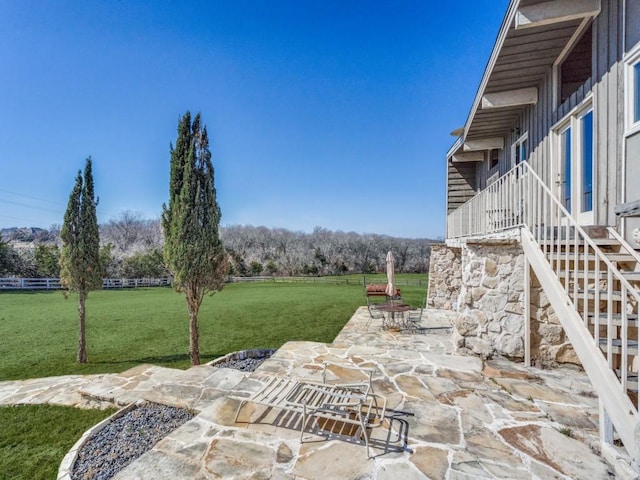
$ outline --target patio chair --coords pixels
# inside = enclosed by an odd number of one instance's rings
[[[374,303],[373,305],[367,296],[367,307],[369,314],[369,318],[366,325],[366,329],[368,329],[370,324],[373,320],[381,320],[381,327],[383,323],[384,325],[385,317],[384,312],[377,310]]]
[[[387,399],[374,393],[371,383],[373,370],[362,370],[369,373],[368,382],[363,382],[344,384],[326,384],[326,364],[324,364],[323,383],[271,376],[262,389],[249,398],[242,401],[236,413],[236,423],[241,410],[245,403],[250,402],[270,408],[278,408],[288,413],[302,415],[300,426],[300,442],[304,443],[304,432],[309,420],[313,419],[314,425],[312,433],[357,443],[365,443],[367,458],[370,458],[369,438],[372,429],[384,425]]]
[[[423,314],[426,308],[427,299],[425,298],[418,313],[409,313],[405,319],[405,324],[407,329],[414,331],[422,328],[421,325]]]

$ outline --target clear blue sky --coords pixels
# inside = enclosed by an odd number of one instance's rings
[[[464,124],[507,6],[508,0],[482,0],[461,2],[316,0],[144,1],[109,0],[43,1],[3,0],[0,9],[0,227],[60,225],[75,176],[89,154],[93,158],[99,222],[106,222],[128,209],[149,218],[157,217],[168,197],[169,144],[175,142],[177,122],[184,111],[200,112],[209,131],[223,225],[260,225],[310,232],[314,227],[408,237],[436,237],[444,234],[445,153],[454,141],[449,132]]]

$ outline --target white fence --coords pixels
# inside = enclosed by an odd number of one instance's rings
[[[61,283],[59,278],[0,278],[0,290],[53,290],[62,289]],[[163,278],[152,278],[130,279],[123,278],[119,279],[111,279],[107,278],[103,279],[103,289],[130,288],[146,287],[167,286],[171,285],[171,280],[168,276]]]

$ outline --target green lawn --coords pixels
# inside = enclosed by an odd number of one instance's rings
[[[89,364],[82,366],[75,363],[77,336],[77,298],[72,296],[65,300],[61,292],[0,293],[0,380],[40,377],[76,373],[119,372],[141,363],[146,363],[183,368],[189,367],[187,313],[184,297],[168,288],[103,291],[92,292],[87,303],[88,320],[87,333]],[[349,284],[315,283],[243,283],[227,285],[223,291],[205,299],[199,315],[202,360],[207,361],[226,353],[249,348],[276,348],[290,340],[332,341],[357,308],[365,303],[363,284],[351,280]],[[0,408],[0,479],[26,480],[55,478],[61,460],[82,433],[113,412],[38,405]],[[417,308],[425,297],[426,287],[417,283],[401,287],[404,300]],[[366,281],[385,282],[385,275]],[[425,275],[416,275],[414,279],[427,280]]]
[[[0,407],[0,480],[47,480],[56,479],[60,462],[70,449],[85,431],[113,413],[116,410],[83,410],[70,407],[41,405],[33,406]]]
[[[77,298],[72,295],[66,301],[61,292],[0,292],[0,380],[18,379],[70,374],[120,372],[143,362],[179,368],[188,368],[188,326],[186,304],[183,296],[168,288],[91,292],[87,304],[87,343],[89,365],[78,365],[75,361],[77,342]],[[357,308],[365,302],[362,285],[348,285],[266,282],[230,284],[221,292],[205,298],[199,314],[201,356],[203,363],[230,352],[250,348],[277,348],[289,340],[332,341]],[[424,286],[401,286],[405,300],[418,307],[427,292]]]

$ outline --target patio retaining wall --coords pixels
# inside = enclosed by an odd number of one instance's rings
[[[462,254],[461,248],[449,247],[445,244],[431,244],[431,250],[429,271],[428,302],[428,306],[435,309],[452,310],[456,310],[462,284],[462,265],[461,260]]]

